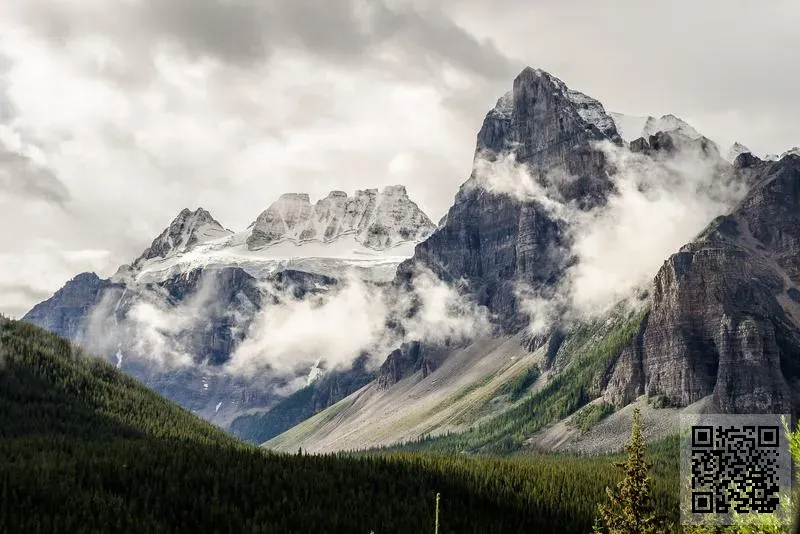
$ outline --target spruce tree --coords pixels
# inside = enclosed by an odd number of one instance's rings
[[[640,411],[638,407],[633,411],[633,423],[630,442],[626,445],[627,461],[615,464],[625,475],[619,483],[616,492],[607,487],[606,490],[610,503],[597,505],[601,521],[595,524],[594,533],[605,532],[612,534],[653,534],[658,532],[655,516],[651,505],[650,482],[648,474],[649,466],[644,457],[645,445],[640,422]]]

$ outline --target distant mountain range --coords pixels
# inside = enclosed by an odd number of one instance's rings
[[[338,279],[351,275],[375,285],[390,281],[398,264],[413,254],[413,247],[433,232],[436,227],[408,196],[403,185],[359,191],[353,197],[335,190],[312,206],[307,194],[285,194],[261,213],[247,229],[238,233],[224,228],[206,209],[183,210],[138,258],[105,281],[92,273],[78,274],[51,298],[33,308],[23,319],[76,341],[108,358],[163,394],[220,425],[246,410],[268,407],[281,397],[274,392],[298,377],[266,372],[245,376],[227,372],[224,367],[248,333],[261,309],[313,295],[322,298],[329,291],[335,294]],[[296,372],[319,374],[320,367],[307,365]]]
[[[458,191],[446,217],[435,226],[399,186],[347,195],[336,191],[312,205],[307,195],[285,194],[242,233],[228,231],[204,210],[183,211],[140,257],[106,281],[84,273],[26,315],[24,319],[83,343],[116,361],[164,394],[241,436],[279,449],[327,451],[411,442],[447,451],[506,452],[529,446],[553,448],[615,447],[620,433],[608,431],[633,403],[648,407],[645,417],[660,421],[663,435],[683,410],[794,413],[800,405],[800,194],[800,155],[789,151],[779,158],[760,159],[738,143],[725,152],[677,116],[634,117],[606,112],[602,104],[540,69],[525,68],[486,116],[477,137],[473,171]],[[304,360],[293,373],[260,372],[242,376],[224,371],[231,357],[247,340],[261,312],[299,302],[318,307],[355,284],[366,284],[389,302],[405,304],[386,317],[384,327],[392,346],[379,342],[354,353],[348,363],[324,367],[329,351],[321,348],[311,371]],[[180,366],[156,365],[140,354],[154,348],[192,360]],[[593,421],[587,434],[569,422],[574,418]],[[320,325],[309,323],[300,335],[314,337]],[[653,235],[636,233],[637,228],[652,228]],[[423,333],[422,324],[443,334]],[[143,331],[142,323],[159,323]]]

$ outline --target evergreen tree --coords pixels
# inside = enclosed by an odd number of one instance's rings
[[[640,411],[638,407],[633,411],[633,423],[630,442],[626,445],[627,461],[615,464],[623,471],[624,478],[619,482],[617,491],[613,492],[609,487],[606,490],[610,503],[597,505],[603,527],[609,534],[653,534],[658,531],[655,515],[651,505],[650,480],[648,475],[649,465],[644,459],[645,445],[640,422]],[[595,533],[603,532],[602,526],[596,523],[594,529]]]

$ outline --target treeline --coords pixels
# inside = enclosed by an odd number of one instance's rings
[[[446,455],[380,454],[368,456],[278,455],[241,443],[61,339],[29,325],[0,319],[0,532],[162,532],[413,533],[433,532],[435,493],[441,492],[440,533],[588,532],[605,487],[614,484],[619,477],[608,458],[553,456],[499,459]],[[670,493],[669,480],[677,480],[671,471],[653,469],[657,509],[665,514],[677,510],[677,493]]]

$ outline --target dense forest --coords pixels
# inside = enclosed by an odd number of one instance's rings
[[[392,453],[352,456],[278,455],[238,441],[154,393],[106,363],[88,355],[70,343],[31,325],[0,318],[0,532],[282,532],[415,533],[434,532],[435,493],[441,493],[440,533],[589,532],[606,486],[613,486],[620,476],[609,457],[584,458],[550,455],[503,458],[486,458],[455,455]],[[651,450],[656,511],[673,519],[677,508],[677,443],[664,441]]]

